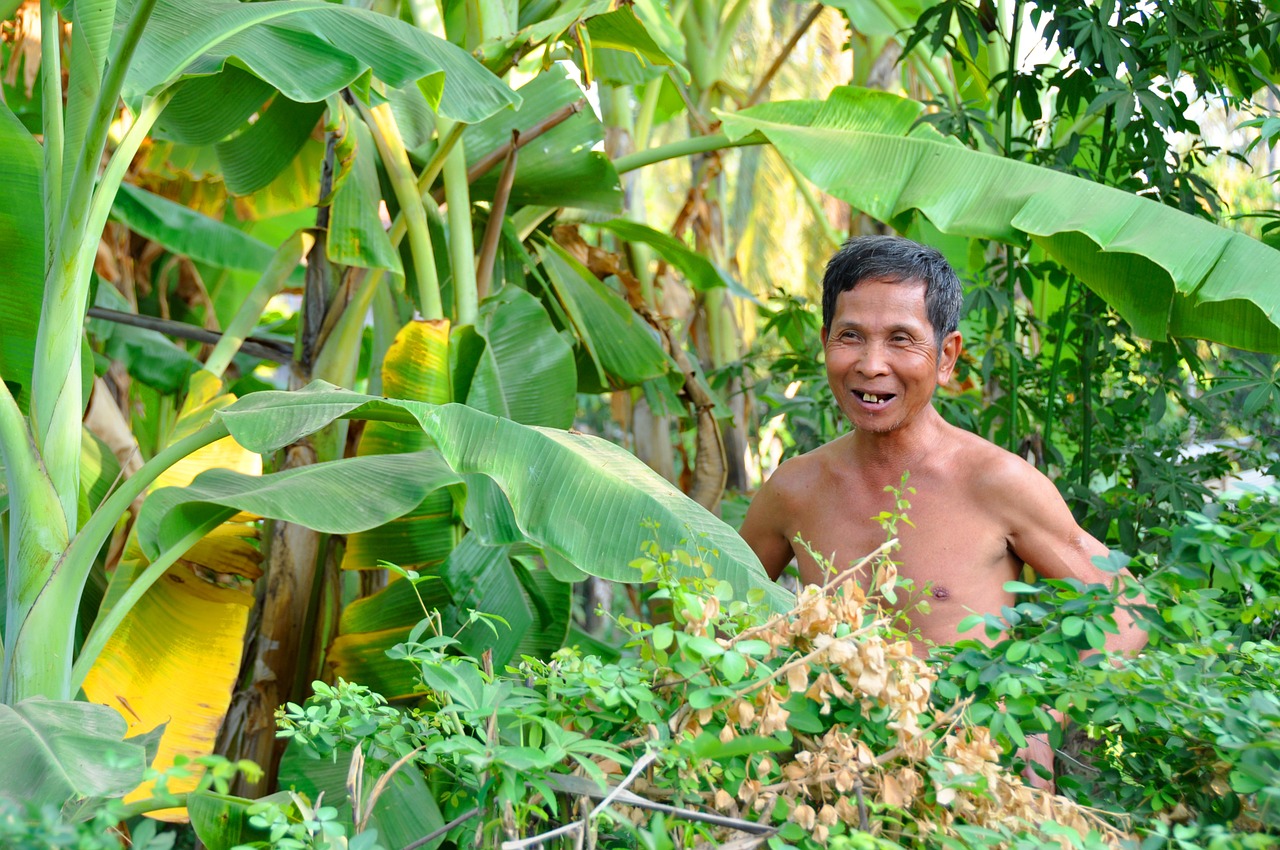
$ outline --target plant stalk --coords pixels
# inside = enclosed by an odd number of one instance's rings
[[[35,441],[58,496],[68,528],[76,526],[79,489],[79,447],[81,436],[82,397],[80,360],[84,317],[89,289],[91,262],[101,230],[91,231],[97,199],[106,194],[108,208],[120,181],[105,174],[95,198],[94,183],[127,68],[156,0],[139,0],[108,66],[95,108],[65,196],[45,285],[32,380],[31,411]]]
[[[464,142],[460,137],[444,161],[443,175],[447,210],[450,261],[453,275],[454,309],[457,324],[475,324],[478,303],[473,228]],[[453,121],[437,115],[437,134],[442,138],[456,126]]]
[[[511,143],[495,192],[482,241],[476,278],[477,297],[482,300],[490,293],[496,256],[509,199],[517,168],[519,131],[513,130]]]
[[[64,129],[61,62],[60,19],[50,0],[41,0],[41,55],[43,128],[44,182],[44,220],[45,273],[47,277],[51,267],[57,229],[62,217],[62,188]]]
[[[399,204],[407,232],[414,264],[415,284],[424,317],[430,319],[444,318],[434,253],[429,232],[426,213],[414,174],[389,105],[385,103],[371,108],[359,102],[357,105],[373,136]]]
[[[621,174],[670,159],[734,147],[757,145],[766,143],[764,139],[757,136],[747,136],[732,142],[723,132],[709,135],[695,136],[618,158],[614,163],[615,169]]]
[[[1023,0],[1015,0],[1013,10],[1010,35],[1006,83],[1001,98],[1004,102],[1004,155],[1009,158],[1012,152],[1013,130],[1013,111],[1015,107],[1016,91],[1014,83],[1017,71],[1017,57],[1020,28],[1020,22]]]
[[[301,230],[296,232],[282,244],[272,257],[259,280],[236,313],[205,362],[204,369],[220,378],[247,339],[250,332],[256,325],[267,302],[280,291],[285,281],[314,243],[316,236]]]
[[[744,109],[757,104],[769,85],[794,50],[800,40],[820,15],[825,7],[825,3],[819,2],[814,5],[797,27],[770,66],[762,76],[743,105]]]
[[[1060,372],[1060,364],[1063,351],[1065,347],[1066,328],[1070,315],[1076,280],[1073,275],[1068,281],[1061,315],[1057,331],[1058,335],[1050,370],[1050,381],[1043,418],[1044,422],[1044,444],[1046,457],[1052,444],[1053,425],[1056,415],[1054,407],[1056,402]]]
[[[1018,438],[1017,424],[1020,374],[1020,363],[1017,334],[1017,281],[1015,269],[1015,250],[1013,246],[1005,245],[1005,280],[1009,304],[1005,327],[1005,337],[1009,360],[1008,378],[1009,416],[1006,448],[1010,451],[1016,451]]]

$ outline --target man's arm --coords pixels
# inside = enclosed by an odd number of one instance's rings
[[[1131,576],[1126,569],[1115,575],[1093,565],[1092,557],[1109,555],[1107,547],[1079,526],[1053,483],[1032,466],[1016,456],[1008,456],[1000,472],[1001,484],[993,490],[1000,493],[1010,532],[1009,543],[1013,551],[1040,576],[1052,579],[1074,578],[1086,584],[1099,583],[1112,587],[1123,576]],[[1118,607],[1114,615],[1119,635],[1107,635],[1106,649],[1111,652],[1136,653],[1147,643],[1147,634],[1135,625],[1129,612]],[[1144,605],[1145,599],[1140,595],[1131,603]]]
[[[784,497],[775,472],[774,476],[764,483],[751,502],[739,533],[757,555],[771,579],[776,580],[795,555],[786,534],[783,519],[787,514]]]

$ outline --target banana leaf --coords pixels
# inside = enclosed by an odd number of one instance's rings
[[[1254,239],[1141,197],[1045,168],[968,149],[924,126],[912,126],[924,106],[883,92],[840,87],[825,101],[796,101],[765,104],[736,114],[721,113],[725,134],[734,141],[759,132],[786,160],[822,190],[883,221],[901,223],[915,210],[947,234],[1039,245],[1106,300],[1140,336],[1159,341],[1174,336],[1205,339],[1248,350],[1280,353],[1280,252]]]
[[[652,542],[663,550],[695,549],[719,579],[729,582],[739,598],[752,598],[774,610],[788,609],[791,595],[770,581],[750,549],[735,532],[620,447],[591,436],[522,425],[457,404],[435,405],[362,396],[317,381],[300,392],[256,392],[215,414],[239,444],[252,451],[269,453],[340,418],[371,418],[419,428],[434,440],[437,450],[390,456],[361,457],[255,478],[219,470],[203,473],[190,487],[161,489],[148,498],[139,520],[139,539],[149,558],[178,543],[195,527],[241,510],[306,524],[319,530],[342,534],[367,529],[413,509],[426,493],[458,482],[487,479],[503,496],[523,537],[543,552],[589,574],[620,581],[638,581],[639,573],[629,565]],[[701,569],[680,567],[676,575],[702,576]],[[376,489],[378,500],[366,497]]]
[[[251,585],[239,579],[259,576],[255,561],[261,558],[257,549],[244,543],[246,536],[225,530],[235,525],[224,525],[201,541],[200,549],[168,569],[130,611],[83,682],[86,699],[118,709],[126,717],[131,736],[166,724],[154,767],[161,770],[172,767],[178,754],[194,758],[211,753],[238,677],[246,627],[254,600]],[[193,790],[201,777],[198,770],[169,782],[167,789],[175,794]],[[125,802],[152,797],[154,780],[140,783],[125,796]],[[170,821],[186,820],[184,809],[169,809],[155,815]],[[144,565],[122,562],[117,568],[117,578],[137,571]]]
[[[449,118],[472,124],[520,101],[519,96],[459,47],[387,15],[364,9],[311,0],[247,4],[226,0],[159,0],[137,49],[125,83],[126,101],[157,91],[177,78],[199,78],[222,72],[228,65],[245,69],[296,102],[317,102],[352,84],[369,72],[394,89],[417,82],[433,107]]]
[[[556,331],[541,304],[531,295],[518,287],[507,285],[481,304],[475,327],[485,346],[471,378],[467,401],[471,407],[525,424],[564,428],[572,424],[576,410],[577,379],[572,349]]]
[[[58,809],[68,801],[81,798],[118,796],[138,784],[147,765],[147,754],[144,745],[124,740],[127,726],[124,719],[115,708],[78,701],[55,701],[36,698],[25,700],[13,706],[0,704],[0,749],[11,769],[0,772],[0,796],[39,807],[48,806]]]
[[[6,276],[11,281],[44,281],[44,212],[42,200],[42,156],[40,146],[7,106],[0,102],[0,147],[5,153],[0,159],[0,257],[4,258]],[[39,285],[8,285],[0,302],[0,375],[22,410],[26,410],[29,402],[34,353],[35,323],[41,311],[42,293]],[[22,326],[28,329],[26,333],[15,331]]]
[[[622,387],[633,386],[666,373],[670,367],[670,359],[657,340],[655,334],[624,301],[558,245],[550,243],[538,252],[555,296],[570,321],[585,358],[582,380],[598,377],[600,387]]]
[[[261,576],[257,526],[229,521],[213,529],[182,555],[128,610],[81,684],[88,700],[117,708],[126,718],[131,735],[162,728],[154,767],[162,770],[171,767],[179,754],[192,759],[211,753],[239,675],[245,633],[254,599],[251,583]],[[261,457],[224,438],[189,456],[160,476],[152,487],[187,483],[203,469],[226,466],[256,477],[261,471]],[[235,400],[221,392],[221,381],[203,370],[194,376],[173,437],[179,439],[207,422],[216,410]],[[99,615],[109,613],[149,563],[132,537],[109,583]],[[189,776],[172,779],[167,790],[177,794],[195,789],[202,772],[192,769]],[[126,802],[153,796],[154,782],[148,781],[129,791]],[[187,819],[184,809],[167,809],[152,815],[173,822]]]

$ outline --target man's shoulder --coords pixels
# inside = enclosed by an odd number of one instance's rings
[[[767,480],[765,486],[774,491],[791,496],[799,496],[813,491],[838,463],[839,452],[837,446],[839,439],[800,455],[794,456],[782,462]]]
[[[977,435],[959,428],[954,428],[956,469],[984,490],[994,488],[1018,490],[1028,486],[1034,486],[1042,482],[1051,483],[1036,467],[1021,457]]]

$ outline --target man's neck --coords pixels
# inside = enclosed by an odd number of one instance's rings
[[[922,411],[909,426],[886,433],[854,430],[849,436],[850,459],[867,475],[875,479],[883,478],[891,484],[896,484],[903,471],[919,471],[920,464],[944,443],[943,434],[948,425],[932,406],[926,411]]]

